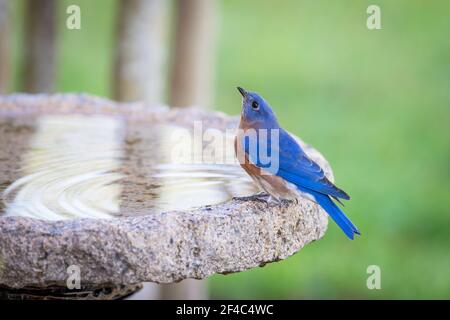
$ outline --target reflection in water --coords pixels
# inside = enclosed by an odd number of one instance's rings
[[[158,154],[156,164],[151,166],[151,171],[149,175],[158,189],[158,196],[154,198],[154,208],[158,210],[176,210],[201,206],[202,205],[223,203],[235,196],[247,195],[253,192],[253,185],[250,179],[235,161],[234,152],[234,136],[220,134],[219,130],[210,130],[206,129],[199,135],[193,127],[188,129],[165,125],[154,128],[150,136],[156,139],[156,143],[152,149],[153,156],[147,158],[156,159],[155,152]],[[204,138],[212,135],[211,131],[218,136],[213,140]]]
[[[120,165],[119,160],[121,156],[120,121],[111,117],[71,115],[73,116],[46,116],[39,118],[35,135],[31,142],[30,148],[23,156],[22,177],[5,189],[3,196],[6,208],[6,215],[18,215],[53,220],[80,217],[106,218],[119,213],[121,186],[116,182],[123,177],[117,171]]]
[[[146,123],[130,123],[117,118],[104,116],[58,115],[40,117],[37,122],[37,127],[29,148],[22,157],[21,177],[7,186],[2,195],[5,208],[5,215],[17,215],[54,220],[86,217],[99,218],[110,218],[119,215],[135,215],[161,211],[188,209],[202,205],[222,203],[234,196],[248,195],[255,191],[252,182],[237,164],[229,164],[229,159],[223,164],[206,164],[212,159],[202,159],[206,162],[192,164],[192,154],[186,153],[180,158],[179,153],[174,162],[174,133],[179,127],[165,125],[151,126]],[[228,152],[232,146],[232,137],[228,137],[219,144],[225,146]],[[196,151],[186,148],[194,153],[202,152],[202,148]],[[226,154],[234,157],[232,151]]]
[[[253,190],[253,186],[247,177],[243,175],[241,169],[234,165],[174,164],[163,165],[156,166],[154,177],[161,181],[161,186],[159,192],[159,196],[156,200],[156,206],[168,210],[174,210],[194,207],[209,204],[215,204],[224,202],[235,196],[252,194]]]

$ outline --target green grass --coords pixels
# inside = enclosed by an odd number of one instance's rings
[[[450,208],[449,140],[450,74],[449,1],[377,1],[382,11],[382,30],[369,31],[366,27],[366,11],[369,1],[248,1],[226,0],[219,3],[219,30],[216,53],[216,107],[231,114],[240,112],[240,101],[235,85],[260,92],[271,103],[284,126],[321,151],[332,164],[337,184],[353,196],[345,210],[362,232],[362,237],[351,243],[331,220],[325,238],[310,245],[289,259],[247,272],[211,278],[212,297],[220,298],[450,298]],[[111,74],[115,4],[112,0],[92,1],[76,0],[82,6],[83,26],[82,31],[68,31],[61,27],[59,55],[58,91],[82,91],[111,97]],[[380,265],[382,272],[382,290],[366,289],[366,268],[372,264]],[[15,53],[20,57],[20,19],[16,19]],[[16,69],[21,58],[15,58]],[[65,16],[61,5],[60,16]]]

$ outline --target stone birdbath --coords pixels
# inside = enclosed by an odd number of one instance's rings
[[[173,283],[189,278],[202,279],[214,274],[226,274],[263,266],[267,263],[282,260],[294,254],[307,244],[322,237],[327,229],[327,215],[317,205],[307,200],[270,205],[250,195],[257,193],[251,181],[233,159],[232,138],[239,119],[215,112],[192,109],[149,108],[140,103],[123,104],[83,94],[27,95],[0,96],[0,298],[15,299],[31,298],[42,299],[111,299],[123,297],[140,288],[142,282]],[[327,161],[315,149],[303,144],[309,155],[322,166],[331,180],[332,174]]]

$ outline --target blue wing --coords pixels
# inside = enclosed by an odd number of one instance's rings
[[[316,200],[333,219],[350,239],[354,239],[354,234],[360,235],[359,231],[348,218],[344,213],[333,201],[330,197],[337,199],[350,199],[350,197],[342,190],[333,185],[326,177],[320,166],[308,157],[294,138],[284,130],[280,128],[279,131],[278,143],[274,143],[269,132],[266,137],[255,136],[251,137],[244,136],[243,144],[245,152],[249,155],[250,161],[260,167],[296,185],[299,190],[311,194]]]
[[[329,181],[321,167],[307,156],[295,139],[288,133],[280,127],[279,132],[278,143],[274,143],[272,135],[268,133],[266,138],[259,135],[255,137],[248,137],[244,136],[243,146],[251,161],[258,166],[269,171],[298,186],[306,188],[335,198],[350,199],[349,195]],[[272,161],[277,158],[278,162],[275,166],[271,163],[263,156],[267,154],[267,158],[273,157]],[[253,151],[251,146],[257,146]],[[256,142],[251,139],[258,139]]]
[[[292,183],[336,198],[340,198],[348,200],[350,199],[349,195],[342,190],[336,187],[333,183],[329,181],[321,167],[307,156],[297,142],[293,139],[291,135],[284,130],[280,128],[280,146],[279,150],[280,158],[279,169],[277,175]]]

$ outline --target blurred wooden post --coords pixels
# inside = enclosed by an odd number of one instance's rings
[[[10,81],[10,67],[11,63],[10,58],[11,57],[10,52],[11,45],[10,44],[10,34],[9,23],[10,19],[9,17],[10,11],[9,4],[9,0],[0,0],[0,94],[7,92]]]
[[[168,4],[167,0],[120,0],[119,5],[118,28],[117,33],[113,90],[115,99],[119,101],[143,101],[150,106],[162,104],[165,86],[165,65]],[[159,285],[152,283],[144,283],[144,288],[127,299],[133,300],[150,299],[158,299],[160,295]]]
[[[116,99],[122,101],[133,101],[140,100],[152,105],[163,102],[164,80],[166,10],[167,0],[120,0],[120,13],[116,55],[114,89]],[[176,0],[176,22],[174,52],[172,56],[172,61],[169,102],[171,106],[182,106],[195,105],[207,107],[211,105],[212,91],[212,68],[215,0]],[[186,280],[178,284],[160,285],[160,297],[164,299],[207,299],[207,290],[203,281],[191,280]],[[136,294],[129,298],[157,298],[153,291],[154,285],[146,284],[147,293]]]
[[[25,81],[25,91],[34,93],[37,92],[50,92],[54,91],[56,71],[56,0],[27,0],[26,5],[26,19],[24,52],[25,56],[23,74]]]
[[[213,94],[213,70],[215,15],[215,6],[216,4],[214,0],[176,0],[176,14],[175,41],[171,64],[170,95],[169,102],[171,106],[189,106],[194,105],[204,107],[211,106]]]
[[[176,0],[175,40],[171,63],[171,71],[169,105],[177,107],[191,106],[193,105],[205,108],[211,107],[213,94],[213,54],[215,19],[215,0]],[[185,280],[177,284],[161,285],[161,299],[207,299],[208,296],[206,282],[198,280]]]
[[[115,99],[121,101],[144,101],[150,105],[161,104],[163,97],[165,79],[164,75],[165,53],[165,41],[167,17],[167,0],[120,0],[119,9],[119,26],[116,53],[114,87]]]

